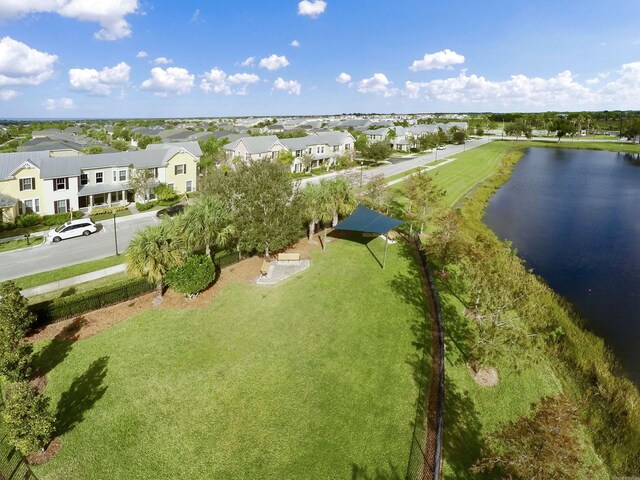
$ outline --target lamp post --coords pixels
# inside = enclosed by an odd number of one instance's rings
[[[114,234],[115,248],[115,252],[116,256],[119,256],[118,247],[117,236],[116,217],[116,212],[117,211],[113,210],[113,218]]]
[[[362,187],[363,183],[363,162],[364,161],[360,160],[361,167],[360,172],[360,187]]]

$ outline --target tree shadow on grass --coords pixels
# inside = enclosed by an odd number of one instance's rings
[[[84,419],[84,414],[93,407],[98,400],[103,396],[108,388],[103,384],[107,371],[108,356],[103,356],[92,363],[84,373],[75,378],[67,390],[61,396],[57,406],[56,419],[56,435],[62,435],[70,431]]]
[[[351,480],[403,480],[404,476],[397,467],[389,463],[388,468],[381,468],[379,467],[370,473],[368,467],[355,464],[352,464],[352,471]]]
[[[467,391],[461,390],[450,377],[446,376],[445,382],[446,388],[443,442],[444,446],[443,456],[453,472],[454,478],[465,479],[472,477],[478,478],[471,474],[470,469],[472,465],[480,456],[482,445],[481,426],[475,406]]]
[[[82,316],[76,318],[60,332],[45,346],[36,353],[33,357],[34,375],[39,376],[44,375],[51,371],[65,359],[73,348],[73,344],[79,339],[78,335],[79,331],[88,321]]]

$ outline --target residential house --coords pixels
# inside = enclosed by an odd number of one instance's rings
[[[307,168],[316,168],[320,166],[326,166],[327,168],[336,163],[338,157],[354,150],[355,140],[351,134],[343,132],[322,132],[298,138],[284,139],[280,140],[292,153],[294,157],[291,167],[292,173],[298,173],[302,172]],[[305,165],[306,158],[310,161],[309,165]]]
[[[125,205],[134,199],[130,192],[129,181],[132,170],[147,169],[152,171],[157,181],[168,184],[179,194],[187,193],[196,189],[198,160],[202,153],[196,141],[187,144],[153,145],[148,150],[62,157],[53,157],[46,151],[0,154],[0,189],[3,218],[15,219],[18,215],[29,213],[47,214],[64,213],[73,210],[91,211],[96,206]]]
[[[275,135],[268,135],[266,136],[242,137],[223,146],[228,160],[239,158],[243,161],[248,162],[263,159],[269,159],[273,160],[277,158],[280,152],[287,149]]]
[[[390,129],[388,128],[377,128],[379,129],[368,130],[364,130],[363,133],[365,136],[369,145],[375,143],[387,140]]]

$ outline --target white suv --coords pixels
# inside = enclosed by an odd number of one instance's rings
[[[47,234],[47,241],[54,242],[58,242],[61,240],[83,235],[83,236],[87,236],[97,231],[97,226],[90,218],[83,218],[81,219],[69,221],[58,227],[50,230]]]

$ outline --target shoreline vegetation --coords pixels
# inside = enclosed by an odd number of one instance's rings
[[[462,197],[446,199],[451,206],[455,205],[460,227],[458,236],[468,249],[481,247],[495,270],[491,272],[513,290],[509,294],[525,296],[532,300],[509,307],[525,337],[531,337],[527,348],[503,335],[504,345],[493,345],[508,352],[507,359],[498,357],[493,361],[500,374],[500,385],[490,389],[475,384],[470,373],[474,362],[469,360],[470,333],[480,321],[468,312],[471,291],[467,278],[470,264],[462,259],[468,250],[449,261],[433,260],[438,255],[431,255],[434,269],[445,273],[438,282],[443,304],[447,342],[447,369],[445,423],[445,478],[463,478],[485,453],[488,439],[506,424],[531,415],[531,406],[547,397],[567,394],[579,411],[580,424],[576,432],[586,446],[582,462],[592,478],[606,478],[610,475],[627,476],[640,472],[640,392],[629,379],[616,375],[619,367],[613,354],[601,338],[588,331],[567,300],[551,290],[541,278],[528,271],[507,242],[501,242],[483,221],[484,212],[492,195],[507,182],[526,147],[567,148],[589,148],[581,144],[504,141],[490,144],[467,153],[468,164],[475,158],[483,161],[482,148],[494,150],[496,166]],[[456,175],[443,169],[433,178],[444,186]],[[620,144],[595,144],[602,150],[620,151]],[[640,152],[638,145],[628,149],[629,153]],[[471,269],[480,271],[487,268],[472,265]],[[463,167],[460,157],[453,168]],[[516,287],[513,279],[518,277],[520,285]]]

